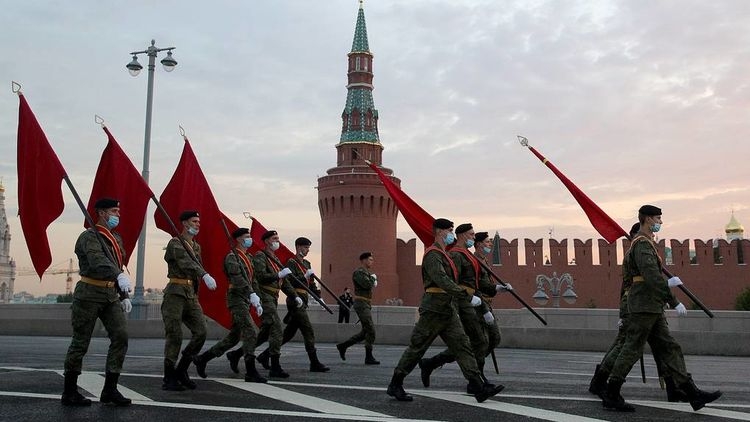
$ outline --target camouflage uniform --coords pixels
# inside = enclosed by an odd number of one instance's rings
[[[206,272],[202,266],[200,245],[193,240],[185,239],[185,243],[191,247],[191,253],[185,250],[178,238],[172,238],[167,245],[164,257],[168,267],[168,276],[170,280],[163,292],[163,301],[161,307],[162,317],[165,329],[165,346],[164,350],[165,364],[176,364],[182,342],[182,329],[181,324],[185,324],[192,334],[191,340],[182,351],[183,358],[190,359],[200,352],[206,338],[206,321],[198,300],[197,294],[199,281]]]
[[[311,268],[311,263],[303,258],[300,263],[296,257],[290,259],[287,263],[286,267],[290,269],[294,278],[291,280],[291,284],[294,288],[298,296],[302,299],[303,303],[302,307],[293,306],[289,307],[288,323],[283,331],[283,344],[291,340],[298,330],[302,333],[305,348],[307,352],[315,351],[315,335],[307,313],[308,303],[310,299],[307,290],[298,284],[303,281],[306,287],[312,291],[316,296],[321,297],[321,292],[314,281],[308,280],[305,276],[306,271]]]
[[[283,291],[287,297],[293,299],[297,296],[289,281],[285,278],[279,280],[278,273],[282,270],[283,266],[276,256],[267,255],[265,251],[260,251],[255,255],[254,262],[254,267],[256,271],[256,278],[259,288],[259,294],[263,308],[262,321],[257,343],[258,345],[268,340],[269,344],[269,355],[278,357],[280,354],[280,350],[282,342],[282,322],[278,315],[277,307],[278,303],[279,291]]]
[[[480,267],[481,277],[487,277],[490,285],[485,285],[484,282],[480,283],[480,288],[481,296],[490,312],[492,312],[492,298],[496,296],[497,292],[497,284],[492,282],[489,274],[485,269]],[[484,327],[488,342],[488,354],[498,347],[501,341],[501,333],[499,325],[499,320],[497,316],[491,325],[485,324]],[[475,252],[473,256],[486,265],[491,266],[487,259],[486,255],[482,256]],[[477,315],[480,311],[480,308],[477,308]],[[482,319],[484,314],[480,315]]]
[[[82,360],[88,349],[97,318],[100,319],[110,338],[110,345],[107,355],[106,372],[120,374],[128,347],[127,323],[118,297],[116,278],[123,271],[105,254],[94,230],[89,228],[79,236],[75,246],[75,252],[78,257],[81,279],[77,284],[73,296],[71,320],[73,335],[65,360],[64,367],[66,373],[81,374]],[[111,232],[123,254],[124,261],[124,248],[119,234]],[[89,283],[97,281],[104,283],[110,283],[106,288]],[[108,240],[103,239],[114,257],[114,250]]]
[[[448,256],[443,252],[440,244],[436,243],[425,253],[422,264],[422,275],[425,292],[422,298],[419,310],[420,317],[416,323],[409,344],[399,361],[394,371],[394,377],[401,380],[413,370],[426,351],[438,335],[448,346],[448,350],[455,356],[465,378],[475,385],[480,387],[483,383],[480,372],[470,346],[469,339],[465,333],[457,312],[457,303],[464,300],[470,300],[472,295],[456,284],[452,271]]]
[[[352,345],[364,340],[367,356],[371,357],[373,347],[376,335],[371,311],[372,293],[375,283],[375,279],[370,271],[364,267],[360,267],[354,271],[352,278],[355,292],[353,307],[359,318],[362,327],[361,331],[354,335],[344,342],[337,346],[343,359],[345,350]],[[373,357],[372,363],[376,362]],[[344,353],[340,351],[343,349]]]

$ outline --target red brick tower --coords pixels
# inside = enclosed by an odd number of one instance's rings
[[[352,287],[352,273],[359,265],[358,256],[365,251],[373,252],[376,262],[373,270],[378,276],[378,287],[374,290],[373,304],[383,304],[386,299],[399,297],[396,246],[396,230],[397,208],[375,174],[363,160],[368,160],[378,165],[382,164],[382,147],[378,133],[378,112],[375,108],[372,95],[373,85],[373,55],[369,50],[363,6],[360,2],[352,49],[348,56],[348,77],[346,105],[342,114],[342,133],[337,146],[337,165],[327,171],[327,175],[318,179],[318,203],[322,221],[321,268],[321,278],[337,295],[346,287]],[[400,186],[400,179],[390,176],[396,184]],[[385,174],[392,175],[392,170],[383,168]]]

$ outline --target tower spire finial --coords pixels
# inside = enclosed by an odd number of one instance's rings
[[[364,0],[359,0],[359,8],[362,9],[363,9],[363,6]]]

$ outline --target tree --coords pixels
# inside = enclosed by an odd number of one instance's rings
[[[747,287],[737,296],[735,304],[735,310],[742,311],[750,311],[750,287]]]

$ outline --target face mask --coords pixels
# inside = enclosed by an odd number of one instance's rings
[[[199,233],[199,229],[191,227],[189,227],[188,226],[187,231],[191,236],[195,236]]]
[[[491,253],[492,249],[493,248],[487,247],[483,247],[483,250],[485,254],[487,254]]]
[[[445,244],[448,245],[452,244],[455,240],[455,235],[453,232],[449,232],[445,235],[444,240]]]
[[[251,238],[245,238],[244,240],[243,238],[242,246],[245,248],[249,248],[251,247],[253,243],[253,239]]]
[[[108,227],[110,230],[115,228],[119,223],[119,217],[114,215],[109,215],[106,223]]]
[[[271,243],[271,250],[275,251],[279,249],[280,245],[281,244],[277,241],[275,241]]]
[[[466,241],[465,244],[467,248],[470,248],[474,246],[474,240],[470,239]]]
[[[660,223],[655,223],[650,226],[650,231],[654,233],[659,232],[661,225]]]

